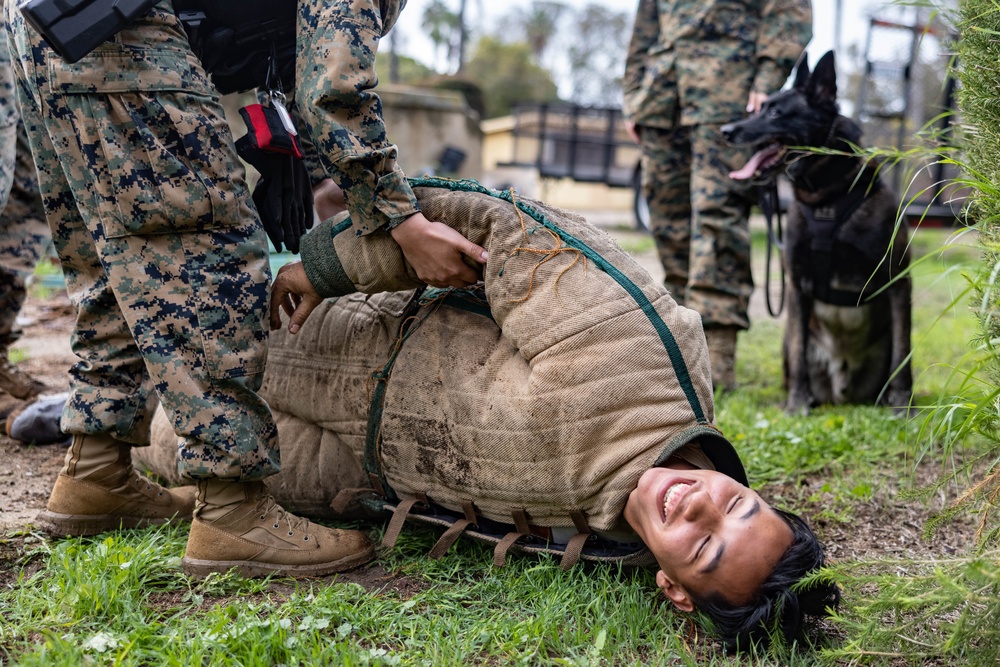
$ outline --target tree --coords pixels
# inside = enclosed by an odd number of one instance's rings
[[[394,82],[389,75],[391,67],[391,54],[378,51],[376,55],[376,71],[380,82],[386,81],[411,85],[420,85],[435,75],[434,70],[411,57],[401,55],[397,56],[397,78]]]
[[[439,53],[444,50],[446,62],[446,67],[450,67],[455,51],[456,45],[455,40],[460,26],[459,15],[452,11],[444,0],[431,0],[424,11],[421,25],[426,32],[427,36],[435,46],[435,50]]]
[[[575,11],[568,35],[566,52],[569,60],[570,96],[573,102],[584,105],[605,106],[621,105],[622,96],[621,83],[631,26],[631,18],[626,12],[618,12],[602,5],[592,3]]]
[[[453,12],[450,6],[451,0],[432,0],[425,9],[422,20],[422,26],[438,52],[445,51],[445,70],[451,71],[454,66],[454,71],[461,73],[464,69],[466,46],[469,36],[467,4],[469,0],[458,0],[458,10]],[[478,1],[480,18],[483,13]]]
[[[533,2],[529,10],[522,11],[520,19],[522,23],[526,39],[535,58],[536,63],[541,64],[542,57],[553,36],[558,32],[559,20],[567,8],[564,3],[552,1]]]
[[[534,63],[531,48],[524,42],[506,44],[497,38],[488,36],[478,39],[473,57],[469,61],[465,70],[466,77],[480,86],[483,92],[485,112],[487,118],[509,114],[514,103],[525,101],[545,102],[558,100],[558,91],[550,73]]]

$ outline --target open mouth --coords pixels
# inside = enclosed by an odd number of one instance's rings
[[[676,508],[683,497],[692,486],[693,482],[678,479],[671,482],[662,492],[662,518],[665,523]]]
[[[787,150],[781,142],[775,141],[756,152],[743,167],[729,174],[730,178],[737,180],[746,180],[765,176],[776,166],[782,162]]]

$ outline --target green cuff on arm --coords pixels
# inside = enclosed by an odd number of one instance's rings
[[[334,236],[344,227],[335,223],[346,220],[338,216],[318,224],[300,240],[300,255],[304,269],[313,287],[321,297],[327,298],[346,295],[357,291],[353,281],[348,277],[338,256],[333,241]]]

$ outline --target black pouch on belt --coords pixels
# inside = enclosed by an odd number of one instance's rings
[[[186,30],[194,53],[200,58],[205,69],[212,77],[213,83],[221,94],[241,92],[255,88],[274,87],[276,68],[277,80],[284,84],[282,92],[290,92],[294,82],[295,54],[295,31],[297,20],[297,8],[295,0],[174,0],[174,10]]]
[[[54,51],[70,64],[76,62],[89,53],[99,45],[108,40],[135,20],[143,17],[161,0],[30,0],[19,7],[26,21],[42,35]]]

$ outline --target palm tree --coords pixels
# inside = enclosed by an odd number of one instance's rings
[[[527,11],[522,19],[527,41],[535,58],[536,63],[540,63],[543,54],[549,43],[550,39],[557,30],[559,20],[566,7],[563,3],[550,1],[534,2],[531,9]]]
[[[456,31],[460,24],[459,15],[451,11],[445,0],[433,0],[425,8],[421,24],[438,53],[443,50],[446,57],[446,67],[450,67],[454,55],[455,47],[454,39]]]

